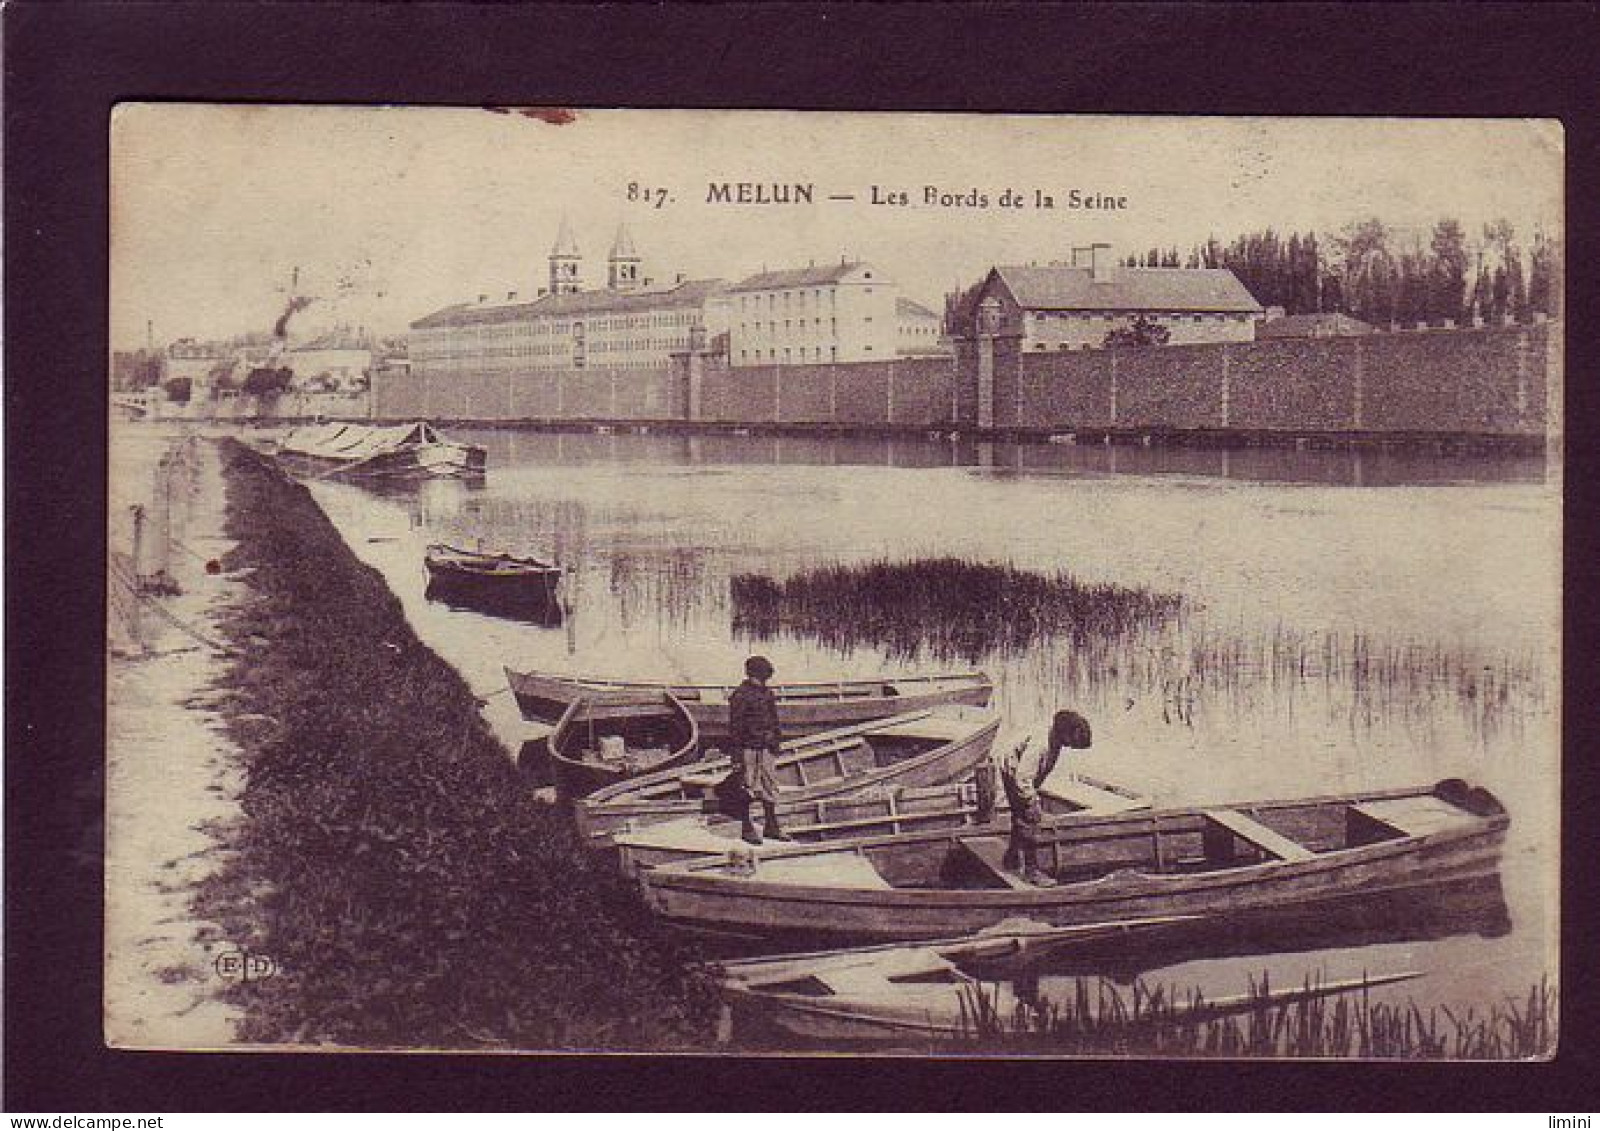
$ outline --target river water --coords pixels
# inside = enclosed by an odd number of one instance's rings
[[[423,640],[456,666],[484,701],[486,717],[512,748],[540,730],[519,720],[501,665],[626,678],[734,681],[752,650],[771,657],[782,680],[824,680],[980,666],[995,679],[1003,742],[1065,705],[1091,718],[1095,744],[1077,760],[1083,770],[1149,793],[1159,805],[1300,796],[1464,778],[1493,790],[1513,817],[1498,894],[1377,935],[1332,922],[1276,949],[1169,965],[1146,975],[1215,994],[1243,992],[1247,975],[1270,972],[1275,984],[1415,968],[1428,976],[1384,993],[1442,1005],[1503,1003],[1558,969],[1560,480],[1543,458],[1259,450],[1240,452],[909,441],[483,431],[459,434],[490,449],[488,477],[480,486],[441,481],[382,495],[360,486],[320,481],[313,492],[360,557],[386,575]],[[784,633],[758,640],[735,624],[729,578],[743,573],[781,580],[815,566],[952,557],[1181,596],[1179,616],[1098,644],[1048,634],[1023,646],[943,655],[893,642]],[[563,623],[539,626],[455,609],[426,600],[422,550],[432,540],[553,557],[570,567]]]

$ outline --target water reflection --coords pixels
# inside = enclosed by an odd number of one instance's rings
[[[1511,934],[1512,920],[1499,876],[1391,893],[1317,903],[1314,908],[1261,910],[1176,925],[1169,929],[1054,956],[1034,972],[1045,977],[1098,973],[1126,983],[1181,964],[1334,950],[1350,951],[1387,945],[1465,938],[1500,939]]]
[[[497,429],[457,429],[462,438],[487,447],[491,469],[525,465],[834,466],[913,468],[961,467],[1036,474],[1198,476],[1251,482],[1369,487],[1458,482],[1542,482],[1546,479],[1546,456],[1497,452],[1455,453],[1395,448],[1338,449],[1309,447],[1207,448],[1134,443],[1014,443],[951,438],[934,433],[921,437],[706,435]]]

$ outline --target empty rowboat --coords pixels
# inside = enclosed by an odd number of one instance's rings
[[[932,675],[806,683],[777,683],[770,685],[777,701],[780,725],[785,735],[794,736],[826,731],[945,704],[986,707],[994,689],[989,677],[980,671]],[[726,739],[729,725],[729,700],[737,684],[682,684],[620,681],[536,672],[518,672],[507,668],[506,678],[525,720],[553,724],[574,699],[591,693],[615,691],[667,691],[684,703],[700,727],[703,742],[714,745]]]
[[[1494,795],[1453,779],[1436,786],[1299,800],[1160,810],[1045,824],[1039,861],[1058,886],[1037,887],[1004,866],[1005,837],[983,830],[922,832],[880,837],[847,845],[764,846],[754,859],[701,858],[639,871],[638,882],[649,906],[668,920],[688,927],[757,937],[796,936],[857,941],[950,937],[981,930],[1010,917],[1024,917],[1059,926],[1166,915],[1226,916],[1235,912],[1274,911],[1354,897],[1413,890],[1496,874],[1509,819]]]
[[[796,842],[844,844],[874,837],[920,831],[973,828],[993,820],[1003,832],[1010,817],[1001,797],[998,805],[981,805],[974,781],[918,787],[881,788],[817,799],[780,801],[779,814],[784,829]],[[739,821],[720,814],[705,814],[648,824],[614,836],[622,872],[630,876],[637,870],[709,855],[725,855],[741,845]],[[1040,802],[1047,818],[1089,817],[1151,808],[1150,799],[1131,790],[1091,778],[1059,772],[1039,787]]]
[[[560,566],[533,558],[519,558],[508,554],[473,551],[442,544],[427,546],[424,562],[428,575],[427,597],[451,604],[492,612],[505,612],[548,619],[552,612],[559,612],[558,591],[563,572]]]
[[[653,695],[613,695],[577,700],[565,712],[546,741],[556,787],[564,795],[572,799],[627,779],[689,762],[698,756],[698,731],[692,718],[673,697],[659,692]]]
[[[987,753],[999,728],[1000,716],[984,708],[943,706],[784,742],[777,757],[775,770],[780,789],[780,814],[799,804],[868,791],[948,783],[965,777]],[[718,757],[687,767],[668,769],[599,790],[575,808],[579,829],[595,847],[607,847],[617,833],[718,810],[718,790],[731,772],[730,760]]]
[[[1116,945],[1185,921],[1181,916],[1069,927],[1000,928],[962,939],[885,945],[723,963],[721,993],[728,1006],[806,1040],[894,1043],[977,1038],[1013,1022],[1020,1007],[1048,1011],[1054,1003],[1046,996],[1024,991],[1004,976],[1007,971],[1026,970],[1078,946]],[[1131,1029],[1148,1023],[1189,1024],[1412,980],[1421,974],[1406,972],[1314,981],[1278,991],[1254,985],[1248,993],[1211,997],[1195,994],[1144,1017],[1124,1012],[1114,1020],[1093,1012],[1099,1002],[1120,1000],[1120,992],[1091,993],[1079,1000],[1096,1019]]]

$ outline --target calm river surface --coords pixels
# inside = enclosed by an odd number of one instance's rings
[[[462,671],[511,748],[535,734],[505,692],[502,665],[607,676],[735,681],[750,651],[770,655],[782,680],[834,679],[980,666],[994,678],[1007,736],[1068,705],[1090,717],[1096,738],[1079,765],[1171,804],[1298,796],[1464,778],[1493,790],[1513,817],[1503,873],[1504,910],[1447,916],[1372,939],[1330,925],[1328,938],[1301,938],[1290,952],[1214,958],[1163,968],[1152,976],[1215,993],[1243,992],[1246,975],[1270,971],[1274,983],[1416,968],[1429,976],[1384,994],[1450,1005],[1520,999],[1543,974],[1556,975],[1559,797],[1560,484],[1541,459],[1282,451],[1217,452],[905,441],[565,434],[490,430],[458,434],[490,448],[485,484],[432,483],[398,494],[321,481],[312,490],[360,557],[385,573],[423,639]],[[841,649],[791,634],[755,641],[734,630],[729,577],[748,572],[781,579],[819,564],[954,557],[1181,595],[1180,617],[1088,650],[1065,639],[1039,639],[1016,654],[892,655],[872,644]],[[424,599],[423,547],[429,542],[481,543],[487,548],[552,557],[571,567],[566,623],[553,629],[454,610]]]

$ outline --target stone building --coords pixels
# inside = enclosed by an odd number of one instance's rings
[[[760,272],[732,286],[720,300],[729,333],[728,358],[733,367],[782,364],[796,365],[887,360],[900,356],[941,352],[941,318],[929,309],[900,296],[898,286],[869,263],[843,260],[837,264]]]
[[[468,374],[577,369],[666,369],[673,353],[688,349],[695,332],[713,334],[726,329],[708,303],[726,287],[721,280],[685,280],[681,276],[662,286],[641,274],[642,262],[626,226],[619,226],[607,260],[607,287],[588,291],[581,286],[583,257],[570,227],[564,219],[548,259],[548,286],[530,301],[511,291],[499,302],[480,294],[477,302],[453,305],[410,323],[408,350],[411,371],[418,374]]]
[[[901,356],[949,355],[950,349],[943,331],[943,321],[940,315],[913,300],[901,297],[897,301],[897,353]]]
[[[870,264],[844,261],[837,264],[762,272],[738,282],[726,295],[730,364],[737,366],[891,360],[897,353],[896,287]]]
[[[1097,244],[1074,250],[1074,264],[999,266],[992,268],[975,294],[976,306],[992,299],[998,304],[998,331],[1002,336],[1019,338],[1023,352],[1102,348],[1109,332],[1143,318],[1169,330],[1168,344],[1252,341],[1263,309],[1230,269],[1140,268],[1116,265],[1106,244]]]

